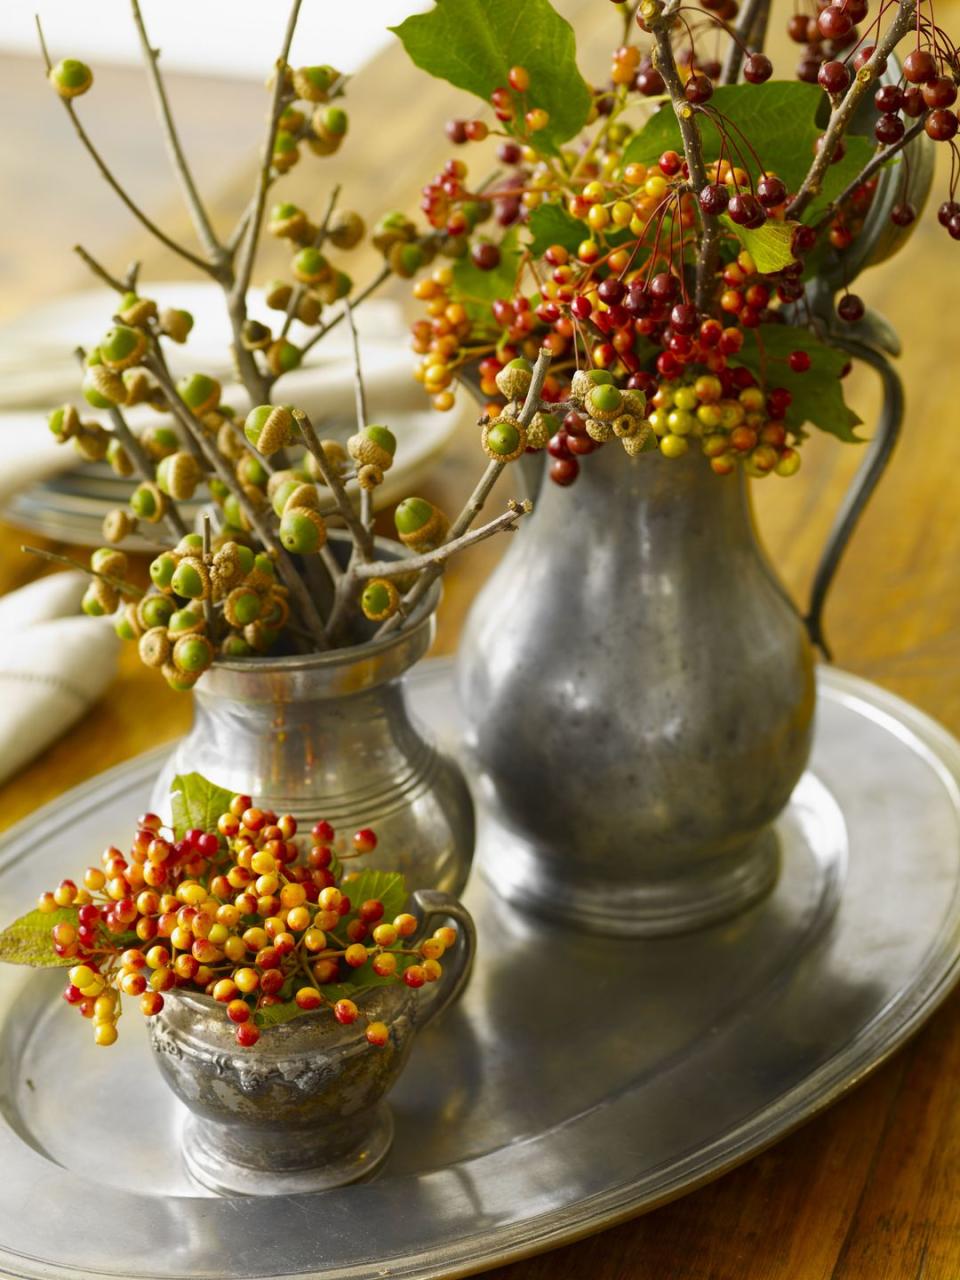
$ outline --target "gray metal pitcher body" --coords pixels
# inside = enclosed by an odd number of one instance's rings
[[[175,774],[196,771],[223,787],[250,795],[277,811],[294,813],[303,828],[322,817],[348,835],[361,826],[371,826],[378,835],[378,849],[363,857],[363,866],[400,870],[411,885],[458,894],[466,883],[473,855],[474,819],[470,793],[458,764],[437,748],[426,731],[409,714],[402,678],[427,651],[433,636],[436,592],[418,621],[379,642],[307,656],[219,662],[203,675],[194,691],[194,725],[177,746],[156,784],[152,803],[159,813],[168,810],[170,783]]]
[[[639,935],[683,931],[732,914],[765,893],[775,881],[779,857],[770,824],[787,802],[809,756],[815,701],[812,652],[802,622],[757,547],[743,477],[717,478],[699,452],[674,461],[648,456],[631,460],[611,444],[588,459],[573,490],[543,483],[535,509],[472,609],[458,659],[458,684],[487,813],[477,846],[481,868],[508,900],[535,911],[608,932]]]

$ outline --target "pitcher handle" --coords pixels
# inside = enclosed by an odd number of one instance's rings
[[[829,534],[815,574],[809,605],[804,621],[811,641],[829,662],[832,655],[824,633],[823,614],[827,597],[842,557],[859,522],[861,516],[889,462],[900,434],[904,412],[904,395],[902,381],[886,355],[875,347],[853,338],[839,336],[833,333],[832,341],[855,358],[874,368],[881,378],[883,393],[882,409],[875,433],[867,446],[866,454],[848,489]]]
[[[419,919],[419,928],[411,940],[411,945],[416,946],[446,919],[459,925],[457,942],[444,958],[442,974],[438,981],[423,989],[415,1006],[417,1026],[422,1027],[435,1020],[460,998],[469,980],[475,956],[477,937],[473,918],[460,901],[450,894],[432,890],[418,890],[413,895],[414,908]]]

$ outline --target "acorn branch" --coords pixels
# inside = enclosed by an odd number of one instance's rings
[[[330,463],[309,417],[303,410],[295,408],[291,411],[307,448],[314,458],[321,475],[334,498],[338,513],[343,519],[364,559],[369,560],[373,552],[373,540],[369,531],[360,521],[340,477]]]
[[[100,579],[121,593],[133,599],[141,599],[145,593],[137,586],[117,576],[101,572],[70,557],[44,549],[22,544],[20,551],[56,564],[60,564],[82,572],[91,577]]]
[[[916,0],[898,0],[898,12],[883,36],[878,38],[874,54],[857,73],[843,98],[832,112],[815,157],[801,186],[786,211],[786,219],[797,219],[820,191],[824,176],[833,160],[838,145],[846,132],[861,102],[872,88],[896,45],[910,30],[916,14]]]
[[[325,211],[316,235],[311,242],[310,247],[320,249],[326,240],[331,219],[341,192],[341,184],[336,184],[330,194]],[[280,337],[286,337],[290,329],[300,303],[306,292],[306,288],[299,284],[293,289],[287,309],[283,325],[280,332]]]
[[[149,40],[138,0],[131,0],[133,17],[139,36],[145,64],[172,165],[180,184],[198,237],[205,248],[212,265],[222,270],[229,267],[229,261],[216,235],[194,180],[183,150],[173,117],[159,65],[160,51],[152,46]]]
[[[165,246],[200,270],[215,277],[217,271],[209,262],[191,252],[168,235],[144,213],[119,182],[105,162],[80,120],[72,100],[61,97],[61,101],[79,139],[104,179],[125,206],[144,228]],[[45,39],[40,18],[36,15],[35,20],[43,58],[48,75],[53,66]]]
[[[519,521],[532,510],[532,502],[510,499],[507,511],[485,524],[452,540],[446,541],[434,550],[407,558],[393,561],[381,561],[358,565],[352,571],[354,579],[365,580],[373,578],[402,576],[436,566],[441,566],[452,556],[502,531],[513,531]]]

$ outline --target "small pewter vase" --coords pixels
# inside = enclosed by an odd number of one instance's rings
[[[458,942],[445,956],[441,978],[415,992],[399,981],[367,989],[354,997],[363,1017],[355,1024],[341,1027],[326,1008],[265,1029],[252,1049],[238,1046],[224,1007],[203,994],[169,992],[163,1011],[148,1021],[151,1047],[163,1078],[190,1113],[182,1132],[182,1153],[190,1174],[203,1185],[223,1195],[295,1194],[332,1188],[370,1176],[387,1156],[393,1136],[393,1121],[385,1098],[407,1061],[416,1034],[457,1000],[467,984],[476,946],[475,926],[467,910],[449,894],[420,890],[412,896],[420,927],[409,943],[414,947],[447,919],[458,925]],[[366,1043],[364,1023],[381,1020],[390,1027],[389,1043],[380,1049]]]
[[[363,866],[401,871],[409,884],[459,894],[467,880],[474,846],[474,814],[470,793],[459,766],[438,748],[408,710],[402,677],[428,652],[434,633],[439,583],[405,627],[378,641],[309,655],[216,662],[201,678],[193,692],[195,712],[193,727],[179,742],[154,787],[152,805],[159,814],[168,811],[171,779],[178,773],[197,772],[224,788],[249,795],[278,812],[291,812],[305,828],[321,817],[346,832],[368,825],[378,833],[378,848],[363,858]],[[397,545],[378,539],[378,555],[396,556]]]

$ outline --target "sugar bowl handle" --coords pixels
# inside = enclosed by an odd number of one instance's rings
[[[471,915],[457,898],[445,892],[430,890],[418,890],[413,895],[414,908],[419,920],[419,928],[411,942],[416,946],[447,920],[457,925],[459,935],[455,945],[443,957],[443,973],[436,982],[423,989],[415,1005],[417,1025],[422,1027],[433,1021],[459,999],[465,989],[470,977],[476,949],[476,929]]]

